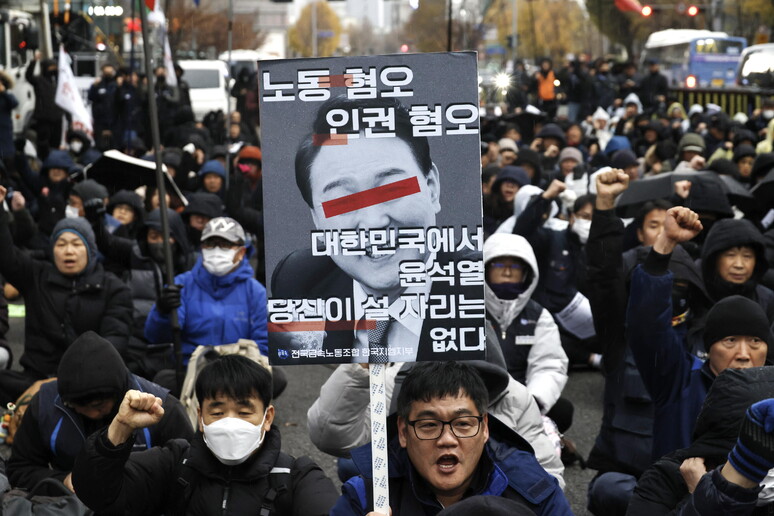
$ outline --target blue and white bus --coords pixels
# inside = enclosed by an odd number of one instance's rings
[[[696,88],[735,86],[736,71],[742,51],[746,46],[746,38],[730,36],[724,32],[688,29],[668,29],[652,33],[645,44],[641,58],[643,64],[649,59],[655,59],[660,63],[662,72],[668,79],[670,86]]]

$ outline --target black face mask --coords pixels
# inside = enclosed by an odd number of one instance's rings
[[[148,243],[148,253],[150,258],[155,262],[159,264],[164,264],[165,259],[163,243]]]
[[[504,300],[514,300],[525,291],[528,285],[529,284],[525,281],[518,283],[500,283],[496,284],[488,283],[489,286],[498,298]]]

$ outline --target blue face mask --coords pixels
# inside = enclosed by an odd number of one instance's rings
[[[515,299],[525,291],[528,286],[526,282],[522,282],[518,283],[499,283],[497,284],[487,283],[496,296],[502,300],[511,300]]]

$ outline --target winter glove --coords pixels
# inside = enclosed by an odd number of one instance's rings
[[[92,226],[98,225],[102,219],[106,211],[105,205],[102,199],[98,198],[93,198],[83,203],[85,217]]]
[[[768,399],[754,404],[747,410],[746,415],[741,427],[737,443],[729,454],[728,459],[731,464],[740,474],[754,482],[760,483],[767,475],[769,470],[774,468],[774,399]]]
[[[176,285],[169,285],[164,287],[158,299],[157,300],[156,307],[159,312],[163,314],[167,314],[181,306],[181,290],[184,286],[174,284]]]

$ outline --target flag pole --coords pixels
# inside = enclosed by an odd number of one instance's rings
[[[143,41],[143,48],[144,60],[148,84],[148,99],[150,123],[156,170],[157,191],[159,196],[159,206],[165,266],[165,280],[167,285],[174,285],[174,276],[172,250],[169,241],[169,224],[166,197],[166,186],[164,180],[160,147],[160,135],[158,113],[155,93],[155,77],[152,62],[146,7],[149,1],[153,6],[155,0],[146,0],[146,5],[140,5],[141,29]],[[170,315],[170,320],[175,358],[175,369],[178,394],[181,390],[184,376],[183,369],[182,352],[180,340],[180,330],[177,310],[171,310]]]

